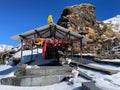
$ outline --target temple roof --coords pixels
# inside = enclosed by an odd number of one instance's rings
[[[23,38],[33,38],[37,37],[44,38],[48,38],[53,37],[62,39],[65,38],[72,39],[79,38],[83,38],[84,41],[82,42],[86,42],[90,40],[90,39],[85,38],[81,35],[76,32],[71,31],[67,29],[56,24],[52,23],[53,24],[48,24],[44,26],[32,29],[33,30],[29,30],[26,32],[15,35],[11,37],[13,39],[19,41]]]

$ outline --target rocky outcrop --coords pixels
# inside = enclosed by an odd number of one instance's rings
[[[94,13],[95,8],[96,7],[90,4],[80,4],[82,5],[78,5],[67,7],[63,10],[61,17],[58,21],[58,24],[62,26],[71,30],[84,30],[85,26],[86,27],[94,26],[96,22],[96,17]]]
[[[110,38],[116,37],[119,41],[120,39],[120,34],[114,32],[110,26],[110,24],[106,23],[105,23],[101,21],[96,20],[96,16],[94,12],[95,8],[96,9],[94,5],[90,4],[81,4],[79,5],[69,6],[64,9],[61,15],[61,16],[58,21],[57,24],[62,26],[68,29],[79,33],[80,34],[84,32],[86,32],[88,33],[84,36],[91,39],[93,39],[93,45],[96,47],[101,44],[101,48],[102,48],[106,45],[103,44],[111,40],[112,43],[112,39]],[[91,46],[91,43],[89,47],[89,45],[85,46],[88,50]]]
[[[57,23],[58,24],[70,30],[75,31],[79,33],[83,32],[87,32],[90,33],[86,35],[86,37],[91,38],[95,40],[96,40],[97,35],[94,30],[96,29],[94,28],[99,28],[100,30],[100,28],[96,21],[96,16],[94,12],[95,8],[95,6],[90,4],[83,4],[79,5],[76,5],[68,7],[66,7],[63,11],[61,16]],[[95,35],[94,36],[94,37],[91,36]]]

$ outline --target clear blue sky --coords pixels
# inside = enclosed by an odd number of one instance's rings
[[[119,14],[120,14],[120,0],[0,0],[0,44],[5,44],[14,45],[14,46],[18,44],[18,42],[11,39],[10,38],[11,36],[24,32],[28,30],[30,30],[34,28],[42,26],[47,24],[47,18],[49,14],[51,14],[53,15],[53,19],[55,23],[57,22],[63,10],[66,6],[69,6],[84,3],[90,3],[96,6],[95,15],[96,13],[97,19],[97,20],[101,20],[101,21],[115,16]]]

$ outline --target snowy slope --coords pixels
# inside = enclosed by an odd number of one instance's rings
[[[80,72],[81,71],[85,73],[89,76],[93,78],[93,80],[97,83],[95,84],[103,90],[120,90],[120,72],[116,74],[111,75],[107,75],[103,73],[97,72],[91,70],[83,69],[85,68],[80,68]],[[109,69],[109,68],[110,67],[106,68]]]
[[[112,25],[112,29],[115,31],[120,31],[120,15],[118,15],[114,17],[106,20],[102,22],[107,23],[113,24]]]
[[[14,47],[10,45],[0,44],[0,52],[8,51],[12,49]]]
[[[87,80],[82,78],[78,78],[79,81],[80,82],[73,85],[68,85],[68,82],[65,82],[57,83],[53,85],[45,86],[41,86],[27,87],[20,87],[16,86],[2,85],[0,83],[0,90],[82,90],[80,89],[81,87],[81,82],[86,82]],[[13,77],[14,75],[15,69],[16,71],[17,66],[4,65],[0,65],[0,79],[2,78],[9,77]],[[27,50],[23,52],[23,58],[24,56],[22,64],[23,63],[25,63],[27,59],[27,61],[29,61],[31,57],[30,58],[31,52],[30,50]],[[39,56],[37,62],[38,63],[40,63],[43,59],[40,55],[42,51],[42,50],[40,47],[38,50]],[[37,50],[38,49],[35,49],[33,50],[34,58],[38,58],[36,56]],[[18,58],[16,57],[20,57],[20,51],[18,52],[14,55],[14,57]],[[45,63],[45,60],[44,61]]]
[[[79,70],[87,74],[88,76],[92,77],[95,82],[96,80],[96,85],[104,90],[120,90],[120,72],[116,74],[110,75],[105,74],[100,72],[97,72],[92,70],[88,70],[84,68],[79,68]],[[16,86],[2,85],[0,83],[0,90],[24,90],[22,89],[27,90],[34,90],[32,89],[37,90],[83,90],[79,88],[81,88],[81,82],[85,82],[88,80],[86,80],[81,77],[77,78],[79,79],[79,83],[77,83],[72,85],[68,85],[68,82],[64,82],[53,84],[55,85],[44,86],[28,87],[20,87]],[[2,78],[14,76],[14,73],[17,67],[17,66],[4,65],[0,65],[0,79]],[[120,66],[103,65],[97,63],[89,63],[90,65],[97,66],[107,69],[118,70],[120,71]],[[33,53],[34,55],[34,59],[38,61],[36,62],[39,63],[41,62],[41,60],[45,61],[40,55],[42,51],[42,50],[40,47],[38,51],[39,52],[39,56],[38,57],[36,56],[37,50],[38,49],[34,49]],[[25,60],[30,60],[31,51],[27,50],[23,52],[23,63],[27,61]],[[17,52],[14,56],[15,57],[20,57],[20,52],[21,51]],[[117,61],[120,61],[120,60],[117,59]],[[77,59],[79,59],[78,57]]]

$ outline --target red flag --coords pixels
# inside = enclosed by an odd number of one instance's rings
[[[42,52],[42,57],[44,58],[46,50],[47,45],[46,40],[44,40]]]

